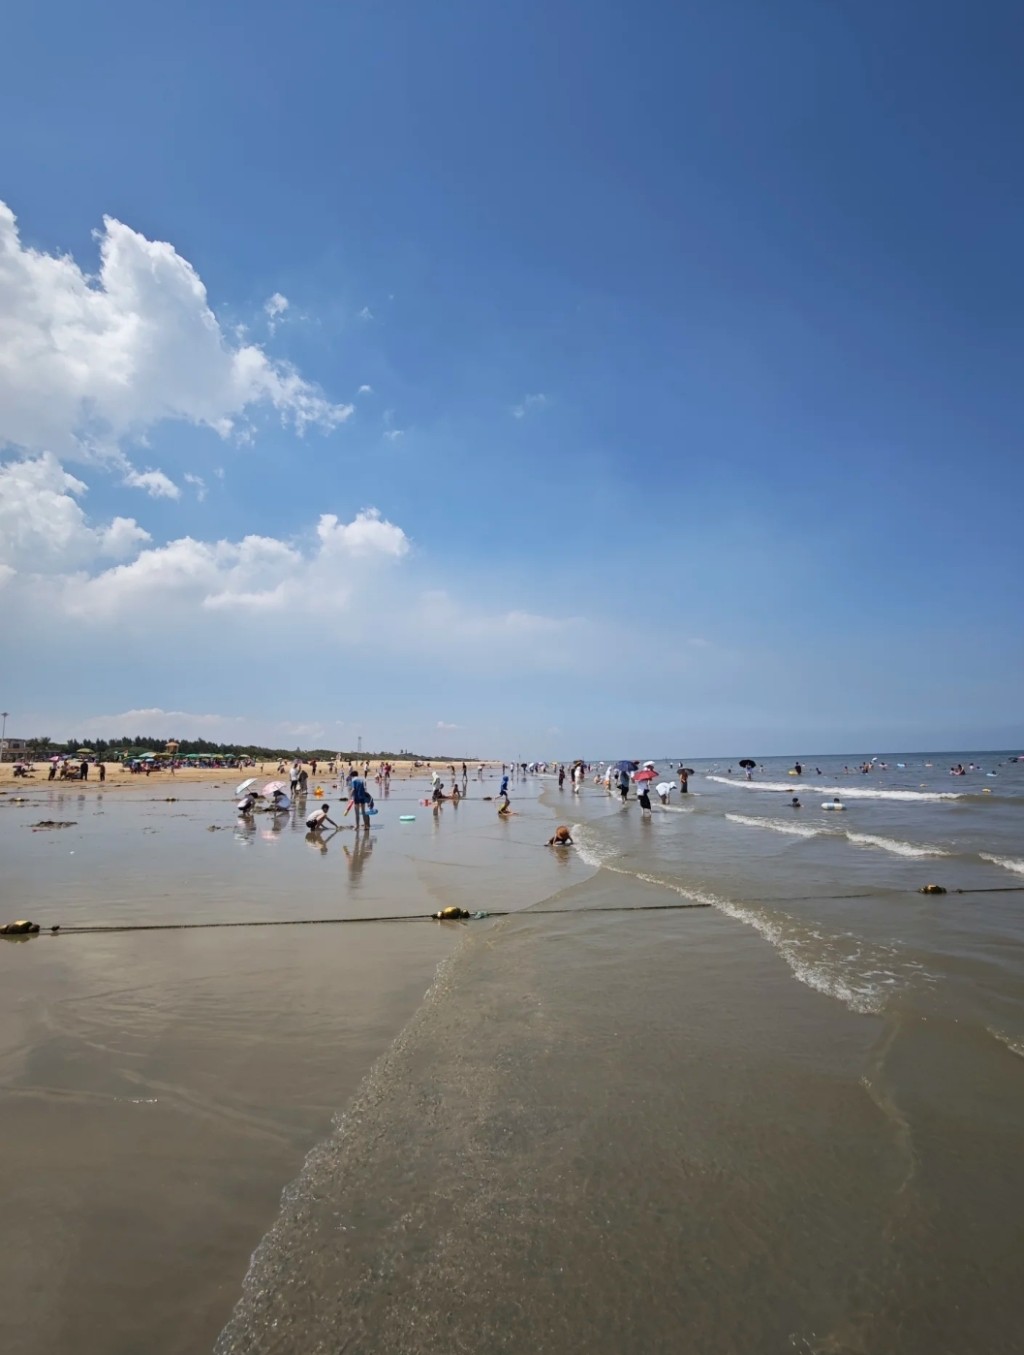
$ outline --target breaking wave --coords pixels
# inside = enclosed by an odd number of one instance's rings
[[[984,852],[979,853],[981,858],[1014,873],[1024,875],[1024,860],[1000,856]]]
[[[915,844],[899,840],[895,840],[876,835],[848,832],[844,835],[851,842],[858,845],[876,847],[894,854],[910,858],[941,857],[951,855],[948,851],[938,847]]]
[[[730,821],[747,826],[766,829],[785,834],[807,838],[824,834],[827,830],[804,823],[765,818],[753,817],[731,813],[726,813],[725,818]]]
[[[809,783],[793,780],[785,782],[746,781],[726,776],[709,774],[706,779],[747,791],[800,792],[838,796],[844,800],[861,799],[873,799],[908,802],[937,802],[963,799],[961,795],[950,792],[934,792],[843,786],[831,786],[820,783]]]

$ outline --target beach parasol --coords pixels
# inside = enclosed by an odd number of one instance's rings
[[[650,769],[645,769],[635,774],[634,780],[638,783],[656,780],[658,773]]]
[[[250,777],[242,782],[236,789],[234,793],[237,795],[245,793],[247,791],[256,784],[258,778]]]
[[[76,756],[89,756],[94,754],[94,750],[90,748],[84,747],[76,750]]]
[[[739,760],[738,764],[741,768],[748,769],[752,769],[756,767],[756,763],[754,759],[746,758]]]
[[[683,767],[679,769],[684,775],[689,776],[694,775],[695,773],[693,768]]]
[[[631,773],[638,765],[635,760],[620,760],[615,765],[617,770]]]
[[[288,788],[286,783],[279,780],[269,782],[264,785],[260,794],[265,797],[271,797],[275,791],[286,791]]]

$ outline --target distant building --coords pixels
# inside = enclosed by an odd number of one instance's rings
[[[28,748],[28,740],[20,738],[5,737],[2,748],[0,748],[0,761],[12,761],[19,760],[25,756]]]

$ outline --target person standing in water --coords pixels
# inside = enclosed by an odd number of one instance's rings
[[[355,775],[351,783],[351,795],[355,816],[355,830],[359,829],[361,819],[363,828],[368,832],[370,828],[369,811],[373,806],[373,801],[362,776]]]

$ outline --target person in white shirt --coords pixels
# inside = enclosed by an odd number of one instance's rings
[[[324,802],[321,807],[310,814],[305,821],[306,827],[312,832],[319,832],[325,823],[329,824],[336,829],[339,827],[328,815],[329,805]]]

